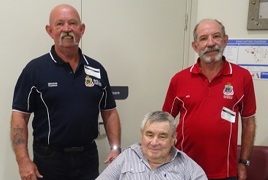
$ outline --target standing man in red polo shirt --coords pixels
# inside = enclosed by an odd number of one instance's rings
[[[249,159],[253,147],[255,134],[255,123],[256,103],[253,82],[252,78],[249,72],[245,69],[227,61],[223,54],[224,49],[228,41],[228,35],[226,35],[224,26],[219,21],[212,19],[204,19],[197,24],[194,30],[194,40],[192,44],[193,49],[198,53],[199,57],[194,65],[183,70],[175,75],[171,80],[163,106],[163,110],[169,112],[175,117],[179,114],[179,123],[177,127],[177,142],[176,147],[185,152],[199,164],[205,171],[209,179],[240,180],[247,178],[246,167],[249,166]],[[237,154],[238,124],[239,116],[241,117],[242,127],[241,143],[242,149],[241,154]],[[237,155],[239,159],[239,163],[237,163]]]

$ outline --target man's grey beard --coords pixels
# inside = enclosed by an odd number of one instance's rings
[[[78,41],[77,43],[76,40],[75,36],[73,32],[62,32],[59,39],[59,45],[62,46],[63,46],[62,39],[67,36],[69,36],[73,39],[74,45],[73,43],[74,46],[78,45]]]
[[[200,58],[204,60],[205,62],[210,63],[211,61],[211,57],[206,56],[205,53],[213,51],[217,51],[217,50],[219,51],[217,55],[215,56],[215,60],[216,62],[221,60],[223,55],[224,48],[220,47],[216,45],[217,46],[213,46],[215,47],[209,48],[207,47],[205,50],[198,53]]]

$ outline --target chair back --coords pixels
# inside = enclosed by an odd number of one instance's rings
[[[252,153],[250,157],[250,165],[251,166],[247,167],[247,180],[268,180],[268,146],[254,146],[253,149]],[[241,147],[242,146],[238,145],[237,154],[238,152],[237,156],[239,159],[241,148]]]

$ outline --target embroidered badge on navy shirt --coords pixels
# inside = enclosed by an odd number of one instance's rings
[[[91,77],[88,75],[86,75],[85,80],[85,86],[89,87],[93,87],[94,85],[94,84]]]

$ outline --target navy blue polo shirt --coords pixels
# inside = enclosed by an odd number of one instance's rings
[[[32,124],[33,128],[33,136],[40,141],[49,144],[60,147],[80,146],[90,144],[98,135],[98,120],[100,110],[107,110],[115,108],[116,104],[113,96],[106,71],[100,63],[82,54],[79,48],[80,62],[74,74],[69,64],[60,59],[52,46],[50,52],[29,62],[23,70],[19,78],[15,87],[12,109],[26,113],[33,113],[34,115]]]

